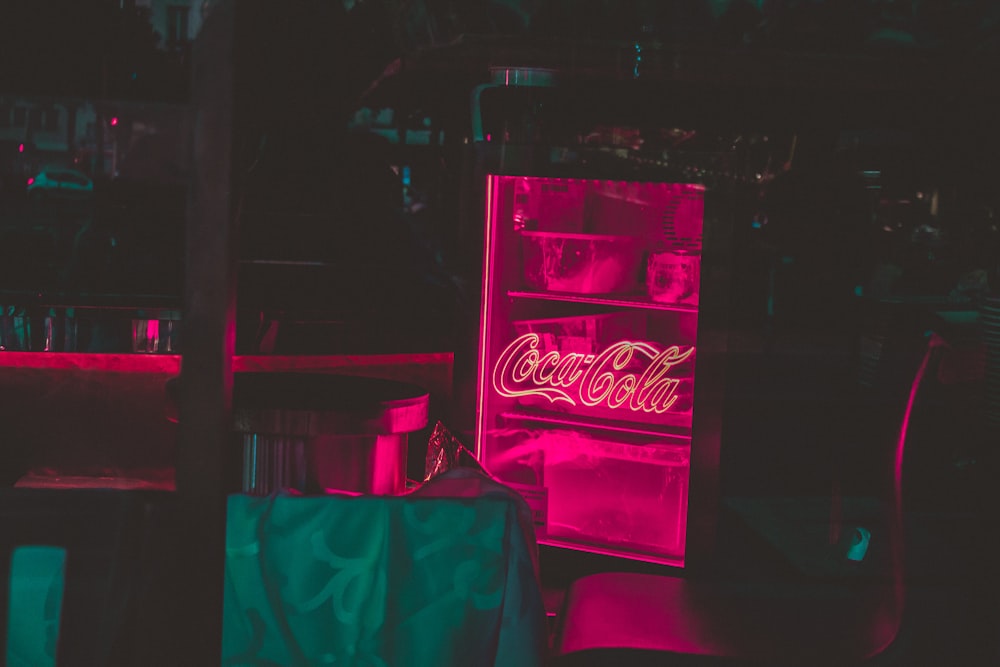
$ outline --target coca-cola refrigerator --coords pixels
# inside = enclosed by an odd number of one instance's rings
[[[713,292],[705,265],[707,187],[698,183],[647,182],[496,174],[487,176],[483,287],[478,366],[476,452],[487,470],[523,495],[533,512],[540,544],[682,567],[690,563],[690,554],[709,550],[716,499],[721,385],[717,337],[700,317]]]

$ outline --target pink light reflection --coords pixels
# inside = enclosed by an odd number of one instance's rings
[[[477,362],[479,383],[477,394],[475,440],[474,450],[480,461],[484,460],[484,453],[482,446],[484,438],[483,427],[483,418],[485,414],[487,395],[486,370],[488,362],[488,334],[492,317],[489,289],[494,280],[492,272],[495,259],[492,241],[498,202],[495,202],[494,191],[496,177],[490,176],[486,182],[486,220],[484,238],[484,248],[483,283],[481,295],[480,336],[480,343]]]
[[[489,176],[487,180],[485,233],[475,450],[489,471],[523,491],[533,511],[539,511],[540,541],[581,550],[673,565],[684,564],[700,282],[704,187],[683,184],[521,176]]]
[[[645,444],[630,444],[610,435],[581,430],[578,425],[572,430],[551,429],[530,431],[519,444],[493,459],[496,465],[506,464],[512,455],[521,461],[532,461],[528,449],[540,453],[534,460],[548,493],[545,537],[569,540],[598,548],[614,548],[680,559],[683,555],[686,515],[689,456],[690,448],[685,444],[670,444],[664,440],[647,440]]]
[[[890,550],[893,590],[893,607],[887,610],[878,621],[877,629],[886,646],[894,640],[899,629],[904,611],[906,593],[905,572],[903,501],[903,466],[907,437],[913,409],[926,372],[934,355],[938,350],[948,345],[938,334],[932,334],[928,340],[926,350],[912,382],[893,455],[892,482],[892,508],[890,532]]]
[[[526,333],[514,340],[500,353],[492,373],[494,392],[509,399],[538,395],[551,403],[566,402],[573,406],[600,407],[609,410],[624,409],[639,412],[662,414],[671,409],[679,399],[677,392],[681,379],[670,376],[669,371],[689,358],[696,348],[689,346],[683,353],[676,344],[663,350],[642,341],[618,341],[596,354],[563,353],[556,349],[539,349],[540,336],[536,333]],[[645,367],[632,372],[624,372],[634,360],[642,359]]]
[[[624,549],[603,547],[592,544],[584,544],[577,541],[560,540],[555,538],[539,537],[536,542],[541,545],[568,548],[581,552],[604,556],[622,557]],[[685,560],[683,555],[675,556],[666,556],[634,551],[628,551],[627,556],[631,560],[680,568],[684,568]]]
[[[74,369],[131,373],[155,373],[174,374],[180,371],[180,355],[154,354],[63,353],[59,352],[23,352],[7,351],[0,354],[0,367],[64,370]]]

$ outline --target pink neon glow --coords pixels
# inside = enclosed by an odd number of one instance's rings
[[[23,143],[20,143],[18,146],[18,151],[19,153],[23,153],[25,148]]]
[[[617,342],[598,354],[564,353],[554,350],[542,354],[539,350],[539,334],[529,333],[517,338],[500,354],[493,370],[493,388],[499,395],[510,398],[541,396],[553,403],[564,401],[570,405],[605,406],[612,409],[625,408],[631,411],[661,414],[670,409],[677,401],[676,390],[681,380],[667,375],[673,367],[687,360],[695,350],[692,346],[682,353],[677,345],[661,351],[649,343],[626,341]],[[638,355],[649,359],[641,374],[622,373]]]
[[[27,181],[28,186],[29,185],[33,184],[35,180],[34,177],[29,177]]]
[[[116,117],[112,117],[110,120],[110,125],[113,126],[117,126],[118,122],[118,118]]]
[[[488,177],[486,186],[483,285],[477,392],[476,453],[492,473],[522,491],[534,514],[539,542],[683,567],[687,528],[687,497],[692,437],[693,393],[700,289],[704,188],[700,185],[497,175]]]
[[[585,548],[596,550],[614,545],[618,550],[677,559],[682,555],[686,522],[687,474],[690,448],[686,443],[660,439],[648,445],[635,445],[622,442],[616,434],[584,430],[578,424],[564,429],[528,429],[519,437],[516,445],[494,458],[493,465],[502,470],[511,470],[510,464],[522,461],[537,470],[547,492],[544,527],[540,531],[542,539],[573,540]]]
[[[452,387],[454,355],[450,353],[414,353],[367,355],[267,356],[233,356],[233,372],[278,372],[305,371],[336,374],[360,375],[413,382],[445,397]],[[0,354],[0,369],[26,369],[31,375],[69,379],[69,385],[79,384],[73,371],[112,373],[103,382],[114,383],[125,374],[149,374],[162,377],[163,382],[180,372],[182,356],[166,354],[61,353],[7,351]],[[17,487],[44,488],[94,488],[175,490],[174,471],[171,467],[131,470],[126,473],[118,469],[101,470],[91,474],[65,474],[55,470],[35,469],[17,481]],[[176,406],[164,398],[164,419],[177,422]]]
[[[890,640],[894,638],[899,626],[905,602],[905,580],[904,576],[905,560],[903,545],[904,534],[903,515],[903,465],[907,436],[913,409],[927,369],[936,351],[948,344],[939,336],[934,333],[928,342],[926,350],[911,385],[893,457],[892,484],[893,503],[892,514],[890,518],[892,535],[890,542],[890,554],[892,566],[894,598],[894,608],[891,614],[886,617],[883,633]]]
[[[481,297],[481,313],[480,317],[481,329],[477,364],[478,368],[478,385],[476,409],[476,427],[474,448],[477,456],[482,460],[484,453],[482,448],[484,439],[483,426],[483,417],[486,413],[487,388],[486,383],[486,367],[488,363],[488,341],[486,333],[492,320],[491,301],[489,290],[493,282],[493,267],[495,260],[492,241],[496,212],[496,204],[494,194],[494,177],[489,177],[486,186],[486,219],[484,241],[483,287]]]

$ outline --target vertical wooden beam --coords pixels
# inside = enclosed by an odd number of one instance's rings
[[[235,0],[224,0],[214,4],[194,45],[192,96],[192,180],[186,234],[184,311],[176,471],[179,520],[176,541],[178,561],[175,614],[179,656],[186,665],[218,665],[221,661],[222,609],[225,531],[226,468],[231,442],[232,359],[235,345],[235,303],[237,230],[231,188]]]

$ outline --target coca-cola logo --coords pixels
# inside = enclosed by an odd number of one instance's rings
[[[572,406],[605,406],[612,409],[626,409],[638,412],[661,414],[671,409],[677,400],[677,389],[681,379],[671,376],[671,370],[688,359],[695,351],[692,345],[683,349],[676,345],[660,350],[646,342],[622,341],[613,344],[597,354],[539,350],[540,336],[536,333],[527,333],[520,336],[510,343],[499,356],[493,369],[492,380],[494,390],[502,396],[512,398],[535,396],[544,398],[553,403],[566,403]],[[635,366],[635,361],[646,362],[643,371],[622,372]]]

